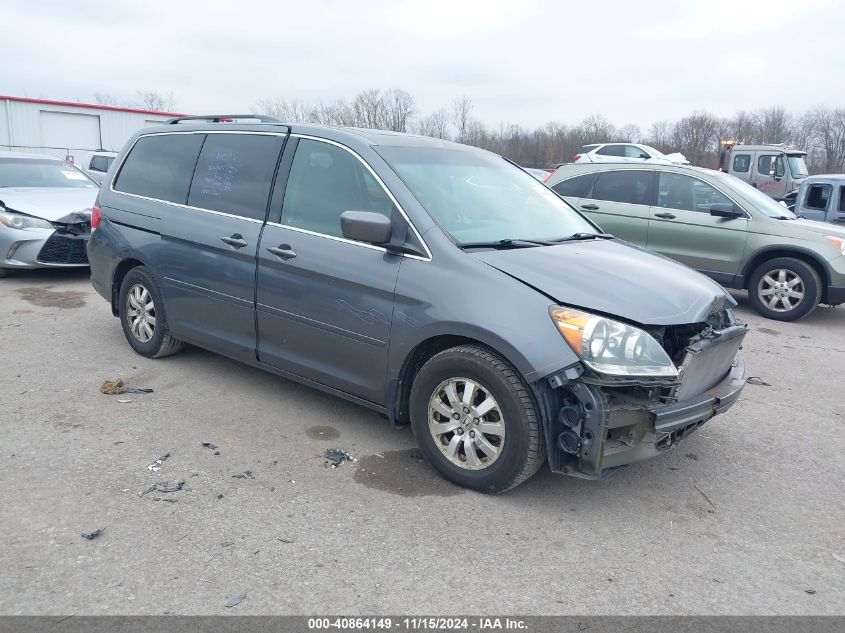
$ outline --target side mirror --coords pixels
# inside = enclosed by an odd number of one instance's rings
[[[639,157],[639,158],[644,159],[651,159],[651,156],[645,153],[641,153]]]
[[[385,244],[391,240],[392,225],[390,218],[380,213],[369,211],[358,211],[350,210],[342,213],[340,218],[341,222],[342,235],[347,239],[379,245]]]
[[[735,218],[744,217],[744,212],[736,207],[734,204],[728,203],[718,203],[710,205],[709,210],[711,216],[726,218]]]

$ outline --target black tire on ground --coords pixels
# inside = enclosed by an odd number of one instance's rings
[[[546,453],[540,411],[530,390],[516,370],[497,354],[485,348],[473,345],[464,345],[445,350],[435,355],[424,364],[416,376],[411,390],[410,407],[412,428],[421,451],[429,463],[447,479],[461,486],[487,493],[502,493],[515,487],[535,474],[546,460]],[[462,378],[477,383],[476,400],[492,396],[498,405],[502,417],[495,412],[484,414],[481,419],[504,425],[504,439],[483,435],[493,443],[499,440],[497,457],[484,467],[474,470],[457,465],[444,453],[446,445],[456,432],[440,436],[440,446],[430,430],[429,407],[432,398],[445,381]],[[480,450],[474,452],[482,461],[491,459]],[[465,445],[459,445],[466,464],[467,458]],[[459,387],[466,391],[466,383],[458,383]],[[467,440],[462,429],[460,442]],[[438,416],[438,422],[451,419]]]
[[[157,283],[155,279],[146,267],[139,266],[132,269],[125,275],[120,288],[118,303],[119,318],[126,338],[131,347],[138,353],[149,358],[159,358],[177,353],[184,347],[183,342],[176,339],[171,335],[167,321],[163,299]],[[138,285],[148,292],[153,304],[153,315],[155,319],[155,324],[151,338],[146,341],[141,340],[132,330],[129,320],[129,312],[128,295],[130,290]]]
[[[811,265],[799,259],[787,257],[779,257],[764,262],[753,271],[749,279],[748,286],[749,299],[752,305],[759,313],[768,318],[783,321],[792,321],[811,314],[817,308],[822,296],[822,284],[819,274]],[[803,293],[803,297],[792,308],[788,308],[784,303],[778,300],[773,308],[768,305],[767,297],[771,297],[771,294],[761,295],[761,292],[768,292],[772,290],[771,282],[761,282],[766,277],[778,283],[787,283],[786,287],[775,286],[775,291],[798,289]],[[782,282],[779,278],[778,271],[786,271],[786,281]],[[797,286],[790,288],[789,284],[794,282],[795,277],[800,279]]]

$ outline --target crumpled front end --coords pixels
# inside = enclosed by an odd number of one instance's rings
[[[734,321],[730,311],[726,310],[709,323],[663,326],[646,329],[663,347],[680,371],[678,377],[671,379],[613,379],[591,373],[580,366],[574,366],[547,379],[555,394],[544,401],[548,416],[546,434],[550,465],[553,471],[578,477],[592,479],[602,478],[617,468],[653,457],[670,448],[716,415],[725,411],[736,401],[745,384],[745,366],[736,356],[747,331],[746,325]]]

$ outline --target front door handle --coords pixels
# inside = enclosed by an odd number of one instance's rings
[[[671,213],[656,213],[655,216],[656,217],[664,219],[676,219],[675,215]]]
[[[267,251],[275,255],[281,259],[286,260],[296,257],[296,252],[292,250],[288,244],[282,244],[277,247],[267,247]]]
[[[243,239],[241,234],[236,233],[228,237],[221,237],[220,240],[235,248],[242,248],[248,245],[247,241]]]
[[[592,204],[583,204],[582,203],[581,208],[587,210],[598,210],[600,207],[598,205]]]

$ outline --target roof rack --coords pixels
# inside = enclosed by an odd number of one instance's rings
[[[168,119],[164,124],[177,124],[186,121],[207,121],[215,123],[228,122],[232,122],[237,119],[253,119],[265,123],[284,123],[280,119],[271,116],[252,114],[230,114],[226,115],[204,115],[179,117]]]

